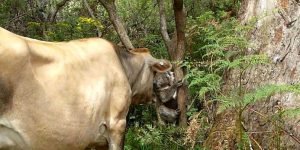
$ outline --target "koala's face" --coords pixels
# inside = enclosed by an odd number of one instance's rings
[[[175,79],[174,72],[168,71],[169,72],[161,73],[157,73],[154,78],[154,88],[157,89],[164,89],[169,87],[174,84]]]

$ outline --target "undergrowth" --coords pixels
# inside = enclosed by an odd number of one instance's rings
[[[241,82],[245,76],[245,72],[250,69],[259,65],[269,64],[269,60],[267,56],[258,54],[247,55],[247,50],[250,46],[248,37],[249,31],[251,31],[256,20],[255,19],[246,26],[241,24],[238,20],[233,17],[228,17],[228,11],[207,11],[195,18],[188,18],[187,30],[187,54],[184,62],[182,62],[182,67],[187,68],[188,72],[185,78],[189,83],[189,87],[190,100],[187,107],[187,112],[189,124],[187,128],[180,128],[174,125],[160,126],[154,122],[133,125],[128,128],[126,136],[126,144],[125,149],[131,150],[134,149],[179,149],[205,149],[203,145],[215,121],[215,116],[229,110],[233,110],[237,117],[235,118],[236,134],[236,143],[235,148],[240,149],[250,149],[255,140],[251,137],[245,129],[243,122],[244,119],[243,114],[249,105],[253,105],[261,101],[266,100],[271,96],[278,93],[291,92],[299,94],[300,90],[300,85],[280,85],[272,84],[266,85],[250,90],[246,88],[248,83]],[[288,110],[281,110],[274,114],[264,117],[272,122],[275,130],[274,137],[275,145],[280,148],[281,133],[284,125],[281,121],[283,117],[299,115],[300,109],[290,109]],[[225,93],[222,90],[226,76],[233,70],[237,73],[237,86]],[[157,49],[163,50],[162,47]]]

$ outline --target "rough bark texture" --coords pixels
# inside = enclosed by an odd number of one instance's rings
[[[248,75],[244,78],[250,83],[248,88],[254,88],[258,86],[270,83],[275,84],[290,84],[299,83],[300,79],[300,59],[299,54],[300,40],[300,15],[299,2],[292,0],[280,0],[276,1],[268,0],[252,0],[244,4],[246,6],[246,10],[242,18],[245,23],[253,16],[259,17],[259,20],[256,25],[256,29],[252,34],[251,42],[253,43],[254,47],[248,50],[249,53],[262,53],[267,54],[272,61],[272,63],[268,65],[255,67],[248,71]],[[299,141],[300,135],[300,117],[292,118],[281,118],[282,123],[277,122],[267,121],[263,115],[268,116],[280,111],[291,108],[296,108],[300,106],[300,98],[290,93],[285,94],[278,94],[261,103],[249,107],[249,108],[245,115],[246,128],[250,131],[271,131],[271,133],[259,133],[253,134],[253,138],[265,149],[275,148],[279,146],[288,149],[300,149],[300,145]],[[280,134],[281,139],[277,139]]]
[[[175,19],[177,35],[177,45],[175,50],[172,56],[172,60],[181,61],[184,59],[185,49],[185,16],[183,4],[183,0],[174,0],[173,4],[174,4],[173,8],[174,8]],[[187,125],[186,110],[187,89],[186,84],[185,83],[183,86],[179,87],[178,91],[178,95],[177,99],[178,103],[178,107],[181,113],[180,112],[179,121],[179,125],[183,127]],[[177,81],[182,80],[184,76],[184,73],[182,68],[177,64],[176,64],[174,68],[175,76]]]
[[[254,89],[257,87],[268,84],[290,84],[299,83],[300,79],[300,59],[299,55],[300,39],[300,3],[296,0],[248,0],[243,3],[241,18],[242,23],[247,23],[251,18],[255,17],[259,18],[251,35],[251,43],[252,47],[248,49],[248,54],[266,54],[272,60],[271,64],[254,67],[248,70],[242,82],[246,83],[248,89]],[[285,94],[277,94],[263,101],[248,107],[244,113],[244,126],[251,140],[249,144],[253,149],[277,149],[280,147],[284,149],[300,149],[300,145],[299,141],[300,137],[300,117],[290,118],[280,118],[278,122],[271,121],[270,116],[277,112],[291,108],[300,108],[300,97],[289,93]],[[235,143],[235,131],[234,115],[228,116],[227,112],[218,115],[214,126],[206,142],[206,146],[212,149],[233,149],[232,144],[225,143]],[[235,85],[237,71],[232,71],[226,83],[225,89],[229,89]]]
[[[121,20],[117,14],[115,3],[115,0],[99,0],[103,6],[104,6],[108,13],[111,21],[120,38],[120,39],[124,45],[127,49],[132,49],[134,48],[131,42],[125,29],[123,25],[124,24]]]

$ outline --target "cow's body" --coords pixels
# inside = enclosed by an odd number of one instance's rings
[[[0,130],[0,145],[13,147],[17,148],[18,145],[24,149],[51,150],[85,149],[88,146],[95,143],[99,143],[99,139],[107,138],[111,149],[116,149],[120,148],[123,133],[125,128],[127,112],[132,99],[134,103],[139,103],[138,98],[150,98],[151,94],[147,92],[151,90],[153,77],[151,67],[147,66],[148,59],[155,61],[147,52],[136,52],[135,54],[119,51],[109,42],[105,40],[97,38],[54,43],[35,40],[19,36],[0,28],[0,129],[1,125],[12,130],[16,134],[21,137],[21,141],[13,138],[9,138]]]

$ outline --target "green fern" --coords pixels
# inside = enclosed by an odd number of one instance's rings
[[[282,116],[289,118],[291,118],[298,117],[300,114],[300,108],[293,108],[291,109],[287,109],[283,111],[282,112]]]
[[[216,71],[227,69],[240,69],[244,70],[250,67],[260,64],[265,64],[269,63],[269,60],[267,56],[263,55],[245,55],[247,56],[242,56],[239,58],[232,60],[234,61],[226,60],[218,60],[213,64],[212,65],[217,67]]]
[[[291,92],[296,94],[300,94],[300,84],[297,84],[293,85],[266,85],[258,88],[252,91],[247,93],[241,97],[239,97],[237,93],[229,95],[230,96],[222,96],[218,97],[218,98],[220,102],[219,111],[217,112],[221,112],[227,109],[238,107],[242,107],[243,108],[250,104],[252,104],[265,99],[275,94],[280,93]],[[300,113],[300,109],[296,109],[292,111],[286,111],[285,113],[289,114],[289,112],[294,112],[294,114]]]

